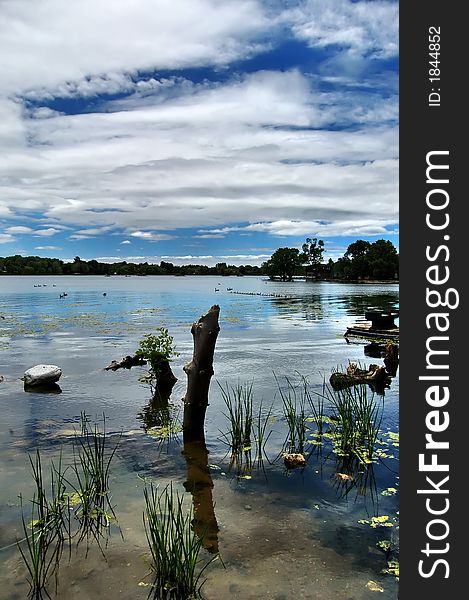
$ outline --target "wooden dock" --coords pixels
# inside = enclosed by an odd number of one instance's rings
[[[394,324],[394,319],[399,317],[399,310],[387,310],[368,309],[365,313],[365,318],[371,322],[371,324],[363,323],[355,324],[347,328],[344,337],[358,337],[368,339],[377,339],[395,341],[399,341],[399,328]]]

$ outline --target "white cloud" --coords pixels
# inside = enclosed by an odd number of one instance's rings
[[[0,232],[0,244],[13,242],[15,240],[14,236],[13,236],[9,234],[1,234]]]
[[[25,226],[11,226],[7,228],[6,227],[5,232],[11,234],[28,234],[33,232],[33,229],[29,227]]]
[[[129,234],[130,236],[144,240],[151,241],[161,241],[166,240],[173,239],[174,236],[146,231],[135,231]]]
[[[292,215],[303,220],[338,218],[339,213],[368,213],[377,219],[385,215],[394,223],[397,218],[397,126],[386,123],[376,125],[374,121],[393,113],[392,101],[383,100],[348,109],[346,96],[316,94],[305,77],[294,71],[284,73],[261,72],[217,87],[182,89],[182,95],[153,106],[133,107],[129,100],[125,110],[107,114],[94,113],[25,121],[29,136],[39,144],[14,153],[5,152],[0,172],[10,182],[0,201],[3,211],[34,210],[63,225],[85,225],[87,230],[101,227],[132,228],[148,239],[152,232],[189,226],[206,227],[230,222],[280,220]],[[363,124],[354,131],[331,131],[319,128],[337,120],[339,114],[351,114]]]
[[[311,46],[322,47],[334,45],[342,46],[350,50],[357,55],[370,55],[377,58],[385,58],[398,55],[398,3],[394,1],[378,0],[370,1],[333,0],[305,0],[296,7],[284,13],[283,18],[293,23],[293,30],[298,37],[308,42]]]
[[[243,226],[229,226],[218,229],[209,230],[210,234],[196,236],[199,237],[222,237],[229,233],[236,232],[259,232],[268,233],[275,236],[288,237],[308,236],[313,237],[369,236],[388,235],[397,231],[390,231],[385,227],[392,223],[386,219],[376,219],[369,217],[361,220],[344,220],[338,219],[334,222],[330,222],[291,220],[287,219],[267,222],[253,223]],[[203,232],[207,230],[200,230]]]
[[[129,240],[125,240],[119,243],[123,245],[125,244],[129,244],[133,243]]]
[[[39,230],[35,230],[34,233],[35,236],[45,237],[49,237],[54,235],[60,232],[60,230],[56,228],[50,227],[50,228]]]
[[[49,245],[45,245],[47,246],[36,246],[35,249],[38,250],[46,251],[53,250],[60,250],[61,248],[57,246]]]
[[[91,88],[100,87],[100,78],[113,88],[121,83],[122,73],[156,69],[170,69],[211,64],[223,65],[234,59],[248,55],[256,45],[255,37],[268,25],[260,3],[253,0],[225,0],[222,4],[216,0],[136,0],[80,0],[70,3],[59,0],[16,0],[2,4],[0,19],[0,55],[9,59],[3,63],[2,85],[8,93],[18,93],[24,89],[54,91],[76,87],[82,92],[88,81]]]
[[[209,266],[214,266],[218,263],[225,262],[228,264],[237,266],[246,264],[259,265],[269,259],[272,254],[239,254],[235,255],[168,255],[158,256],[154,255],[144,256],[102,256],[96,257],[97,261],[111,263],[118,261],[124,261],[136,263],[148,262],[150,264],[158,264],[162,261],[169,262],[176,265],[203,264]]]

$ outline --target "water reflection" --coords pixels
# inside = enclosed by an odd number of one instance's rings
[[[214,509],[213,496],[213,490],[214,484],[211,475],[208,460],[209,453],[206,447],[203,433],[199,440],[192,439],[184,442],[184,447],[182,453],[186,459],[187,475],[184,484],[184,488],[192,494],[194,512],[193,527],[194,533],[203,541],[203,547],[211,553],[218,553],[218,535],[219,529]]]
[[[29,393],[50,394],[58,394],[62,393],[61,387],[56,383],[52,383],[32,386],[25,383],[24,386],[24,391]]]

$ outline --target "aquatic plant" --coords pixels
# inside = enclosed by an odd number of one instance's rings
[[[184,498],[169,484],[159,494],[151,482],[144,489],[145,508],[143,518],[145,531],[152,558],[151,567],[155,575],[154,582],[150,590],[149,596],[159,600],[177,600],[202,598],[201,589],[206,581],[202,579],[203,573],[210,563],[217,558],[217,553],[205,561],[199,556],[203,546],[203,538],[194,534],[191,527],[193,516],[192,506],[187,512],[184,508]]]
[[[313,394],[311,393],[309,384],[305,376],[301,376],[304,390],[304,395],[308,402],[312,413],[312,419],[316,424],[318,434],[322,435],[326,418],[324,408],[325,410],[325,404],[324,400],[325,396],[325,381],[323,381],[323,389],[322,394],[318,393]]]
[[[330,401],[334,413],[333,415],[336,451],[339,456],[357,456],[362,463],[367,464],[372,462],[376,443],[378,438],[384,407],[383,398],[380,404],[375,400],[375,396],[366,384],[362,384],[333,391],[329,386],[324,386],[323,393],[324,399]]]
[[[285,377],[287,388],[283,390],[276,376],[275,377],[282,401],[284,414],[288,427],[288,437],[284,445],[289,453],[296,453],[303,454],[308,429],[306,424],[306,420],[308,416],[305,409],[306,405],[306,396],[303,389],[299,393],[288,377]]]
[[[264,412],[262,400],[260,401],[256,419],[254,424],[255,434],[256,456],[256,460],[259,467],[263,467],[263,458],[266,454],[265,451],[265,447],[272,431],[267,432],[267,428],[271,418],[273,407],[273,402],[267,412]]]
[[[110,499],[109,480],[109,472],[111,463],[119,444],[119,440],[112,447],[108,448],[108,439],[105,426],[107,422],[103,413],[103,426],[101,431],[96,423],[91,427],[86,413],[81,413],[80,418],[81,431],[75,435],[74,462],[72,468],[75,475],[76,483],[71,484],[74,490],[74,502],[77,506],[75,511],[75,515],[79,522],[78,543],[93,536],[100,547],[100,541],[104,534],[108,532],[111,521],[116,521],[116,516]]]
[[[20,553],[29,575],[29,598],[38,600],[51,597],[46,588],[51,576],[55,575],[57,588],[57,574],[65,542],[71,538],[70,525],[70,506],[65,495],[65,479],[61,459],[57,467],[52,463],[51,470],[51,493],[49,499],[44,482],[41,457],[38,449],[34,460],[29,456],[35,488],[31,504],[30,521],[26,520],[22,494],[19,495],[22,515],[22,526],[24,537],[18,544]]]
[[[251,447],[251,437],[253,430],[253,416],[252,383],[238,384],[230,388],[227,383],[225,387],[218,383],[225,404],[228,412],[225,416],[229,419],[231,428],[229,432],[229,438],[225,435],[231,448],[233,453],[237,453],[241,451],[248,451]]]

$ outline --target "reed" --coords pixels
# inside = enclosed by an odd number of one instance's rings
[[[375,399],[375,395],[366,384],[362,384],[334,391],[324,385],[323,394],[324,399],[330,401],[334,415],[336,442],[336,449],[341,456],[356,455],[363,464],[371,463],[381,424],[384,406],[383,398],[379,404]]]
[[[22,495],[19,495],[22,515],[22,526],[24,537],[18,544],[20,553],[29,575],[29,598],[36,600],[51,597],[46,587],[52,575],[55,575],[57,590],[57,575],[65,541],[71,539],[70,524],[70,506],[65,495],[65,478],[61,458],[57,467],[52,462],[51,471],[51,491],[49,499],[44,481],[41,457],[38,449],[34,459],[29,457],[35,489],[31,503],[30,519],[27,523]]]
[[[273,406],[273,402],[267,412],[264,412],[263,404],[261,399],[258,410],[256,420],[254,424],[255,434],[256,456],[256,460],[259,467],[263,467],[263,458],[266,456],[265,447],[272,431],[267,432],[267,428],[272,414]]]
[[[283,405],[283,411],[288,427],[288,437],[285,444],[288,452],[303,454],[308,429],[306,423],[307,416],[306,409],[306,397],[304,393],[297,393],[297,390],[288,377],[285,377],[286,383],[286,390],[283,390],[276,376],[275,377]]]
[[[325,396],[325,380],[323,383],[322,393],[315,393],[314,395],[311,393],[309,384],[305,376],[301,376],[302,379],[304,395],[307,400],[311,410],[313,420],[316,424],[318,434],[322,435],[324,431],[325,413],[325,404],[324,400]]]
[[[203,545],[203,536],[198,537],[192,530],[191,524],[194,517],[192,506],[188,511],[184,511],[183,496],[173,490],[172,485],[166,486],[160,494],[151,483],[144,490],[145,508],[143,518],[145,531],[152,558],[151,567],[155,577],[149,596],[159,600],[185,600],[202,598],[201,589],[206,581],[201,577],[208,566],[219,555],[214,555],[205,562],[200,556]]]
[[[109,472],[111,463],[119,444],[119,441],[109,448],[106,430],[106,419],[103,413],[103,429],[99,429],[97,424],[91,427],[86,413],[81,413],[80,419],[81,431],[75,435],[75,444],[73,470],[76,482],[72,484],[75,494],[77,506],[75,515],[79,522],[78,544],[85,538],[88,542],[91,536],[95,539],[101,549],[100,540],[107,537],[110,523],[117,520],[114,509],[111,503],[109,484]]]
[[[225,387],[218,383],[228,414],[224,414],[229,420],[231,428],[229,434],[228,442],[231,447],[233,454],[250,449],[251,445],[251,438],[253,431],[253,417],[252,384],[238,384],[230,388],[227,384]]]

